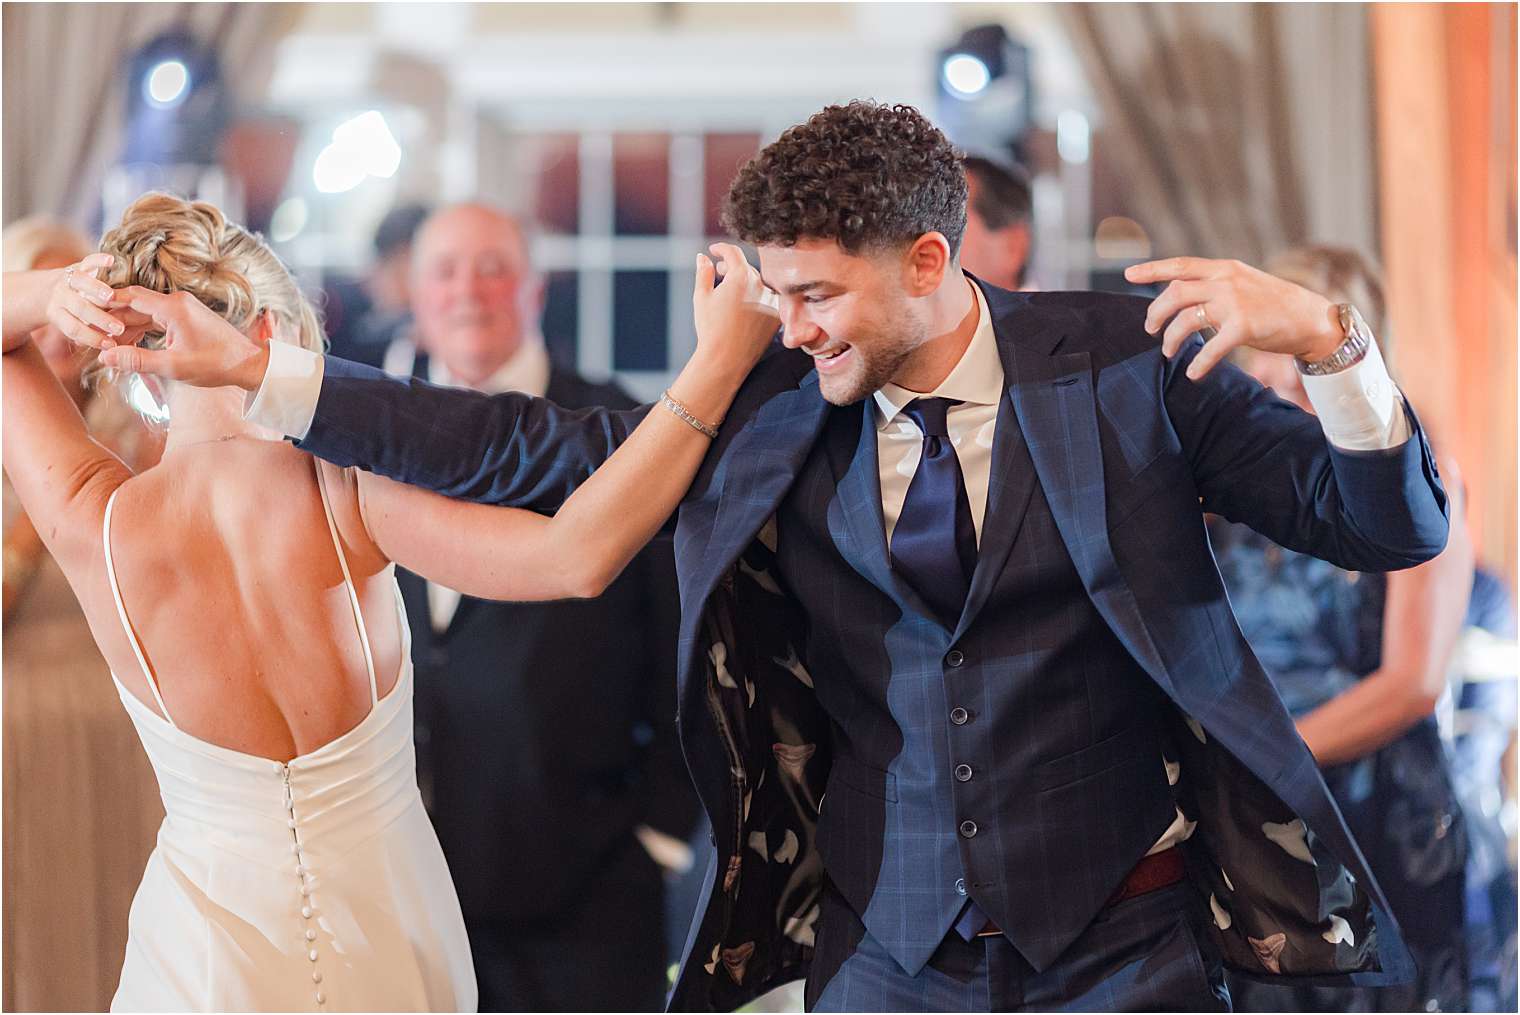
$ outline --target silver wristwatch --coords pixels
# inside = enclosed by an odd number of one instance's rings
[[[1346,337],[1339,347],[1328,357],[1310,363],[1295,357],[1295,362],[1300,375],[1318,376],[1338,373],[1354,365],[1363,359],[1374,341],[1370,328],[1355,307],[1349,303],[1337,304],[1340,324]]]

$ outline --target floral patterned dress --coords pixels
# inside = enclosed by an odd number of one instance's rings
[[[1393,909],[1419,970],[1413,984],[1384,988],[1335,988],[1270,986],[1235,978],[1229,982],[1237,1011],[1459,1011],[1467,1008],[1468,963],[1463,931],[1467,833],[1435,717],[1426,717],[1390,744],[1357,760],[1325,769],[1323,775]],[[1292,713],[1300,717],[1342,693],[1380,666],[1387,581],[1382,574],[1348,572],[1318,559],[1282,548],[1246,527],[1211,519],[1209,530],[1222,575],[1243,632]]]

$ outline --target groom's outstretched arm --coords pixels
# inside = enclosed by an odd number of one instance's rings
[[[239,387],[250,394],[245,413],[249,420],[292,439],[304,449],[344,466],[357,466],[390,478],[459,498],[552,512],[631,433],[643,412],[567,411],[546,401],[519,394],[492,396],[386,377],[382,372],[322,355],[263,334],[244,334],[185,291],[168,294],[134,286],[116,290],[109,304],[133,313],[120,342],[99,336],[102,364],[122,371],[153,374],[201,387]],[[149,328],[164,336],[159,349],[132,345]]]
[[[566,410],[546,400],[517,393],[491,395],[392,377],[369,367],[272,343],[269,368],[249,407],[248,419],[294,438],[298,447],[341,466],[357,466],[392,479],[453,497],[551,512],[612,453],[638,423],[648,408],[620,411],[600,409]]]

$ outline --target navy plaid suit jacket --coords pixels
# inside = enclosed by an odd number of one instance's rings
[[[1200,820],[1193,874],[1211,896],[1225,960],[1254,974],[1364,983],[1386,982],[1408,973],[1408,957],[1381,895],[1282,704],[1238,630],[1202,531],[1202,510],[1245,522],[1281,544],[1354,570],[1389,571],[1429,560],[1445,545],[1447,504],[1428,445],[1411,411],[1412,440],[1389,452],[1351,453],[1329,446],[1317,421],[1226,365],[1196,384],[1182,376],[1201,339],[1168,362],[1142,328],[1145,300],[1088,293],[1015,294],[985,287],[1007,370],[1009,395],[1057,528],[1089,597],[1125,649],[1174,705],[1187,730],[1188,805]],[[801,616],[767,571],[775,543],[771,520],[817,440],[829,412],[804,356],[779,352],[762,362],[742,391],[679,513],[674,538],[683,611],[678,674],[682,748],[715,833],[704,909],[694,921],[672,1008],[730,1008],[806,970],[818,900],[817,807],[829,774],[828,729],[798,650]],[[454,496],[552,512],[647,412],[571,411],[519,395],[485,396],[384,377],[366,368],[329,360],[314,425],[301,446],[341,465],[356,465]]]

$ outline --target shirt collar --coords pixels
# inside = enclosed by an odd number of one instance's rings
[[[995,405],[1001,400],[1004,386],[1004,372],[988,305],[980,286],[968,278],[967,283],[975,294],[978,310],[978,323],[972,338],[961,358],[943,382],[930,393],[913,392],[890,382],[874,393],[878,428],[886,428],[912,400],[922,397],[943,397],[974,405]]]
[[[518,350],[491,375],[479,384],[471,386],[475,390],[488,394],[498,394],[506,392],[520,392],[537,397],[545,397],[550,371],[550,360],[544,343],[540,335],[525,335]],[[439,357],[429,357],[428,378],[432,383],[456,386],[468,386],[454,380]]]

